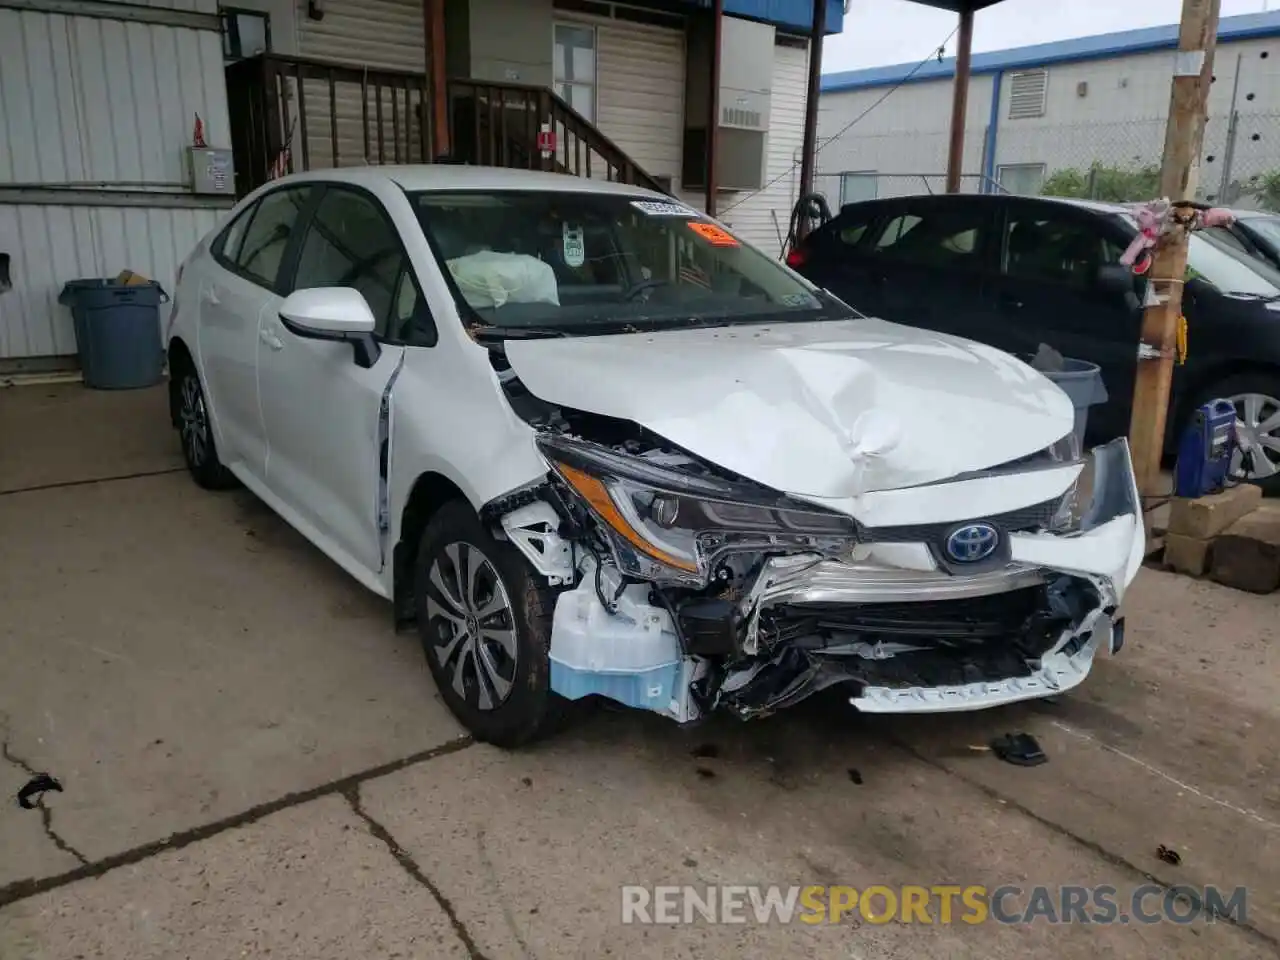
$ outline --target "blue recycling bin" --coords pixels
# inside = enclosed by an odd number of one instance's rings
[[[97,389],[136,389],[155,385],[162,380],[165,357],[160,332],[159,308],[169,298],[159,283],[124,284],[112,279],[90,278],[68,281],[59,296],[59,302],[71,309],[78,353],[85,385]]]

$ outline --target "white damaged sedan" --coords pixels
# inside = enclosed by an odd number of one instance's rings
[[[183,264],[168,333],[172,416],[191,475],[206,488],[241,482],[368,588],[392,602],[398,625],[414,624],[442,698],[478,739],[514,746],[548,730],[564,700],[599,695],[687,723],[717,709],[756,718],[839,684],[860,711],[964,711],[1059,693],[1082,682],[1099,650],[1119,651],[1124,629],[1116,611],[1143,558],[1144,530],[1128,449],[1122,439],[1083,455],[1074,436],[1072,404],[1056,386],[1016,358],[968,341],[862,317],[691,208],[634,187],[557,175],[447,166],[339,169],[278,179],[250,194]]]

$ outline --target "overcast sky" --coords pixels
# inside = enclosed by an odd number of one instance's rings
[[[975,14],[974,52],[979,52],[1175,22],[1180,14],[1181,0],[1008,0]],[[918,61],[939,45],[957,23],[956,15],[907,0],[851,0],[842,34],[826,38],[823,51],[823,73]],[[1265,0],[1222,0],[1222,16],[1262,12]],[[1280,9],[1280,0],[1272,0],[1264,5],[1273,10]],[[947,45],[946,55],[955,55],[955,39]]]

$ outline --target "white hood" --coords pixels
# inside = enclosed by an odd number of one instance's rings
[[[552,403],[635,422],[711,462],[777,490],[806,497],[835,498],[941,480],[965,472],[991,467],[1037,452],[1065,436],[1073,427],[1073,407],[1065,394],[1035,370],[1006,353],[961,339],[877,320],[675,330],[657,333],[506,342],[506,354],[515,372],[533,395]]]

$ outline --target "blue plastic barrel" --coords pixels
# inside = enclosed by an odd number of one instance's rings
[[[158,283],[123,284],[111,279],[89,278],[68,281],[59,296],[59,302],[71,309],[78,353],[85,385],[97,389],[133,389],[153,386],[162,380],[165,357],[160,332],[159,307],[169,299]]]

